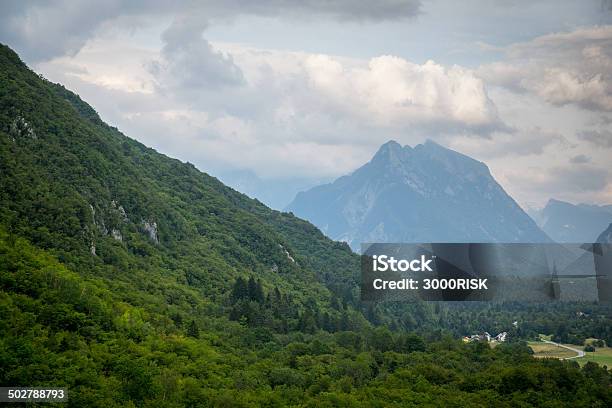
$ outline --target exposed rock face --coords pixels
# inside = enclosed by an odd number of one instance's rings
[[[151,240],[157,244],[159,243],[158,234],[158,227],[156,222],[154,221],[144,221],[143,224],[143,228],[144,230],[148,235]]]
[[[128,221],[128,218],[125,210],[120,204],[118,207],[118,210],[121,216],[123,221],[126,222]]]
[[[103,219],[101,219],[99,223],[96,219],[96,213],[95,209],[92,204],[89,204],[92,214],[92,221],[94,226],[99,230],[102,235],[106,235],[108,234],[108,230],[105,224]]]
[[[115,200],[112,200],[111,203],[111,207],[116,210],[119,214],[123,222],[127,222],[129,220],[127,216],[127,214],[123,206],[118,204]]]
[[[413,148],[391,141],[382,146],[371,161],[347,176],[341,177],[332,183],[320,186],[299,194],[287,210],[314,223],[333,239],[345,241],[354,249],[358,251],[361,242],[550,242],[549,238],[503,189],[493,178],[487,166],[483,163],[429,141]]]
[[[123,237],[120,228],[119,224],[128,222],[129,220],[123,207],[114,200],[112,200],[110,210],[105,212],[97,213],[93,205],[89,204],[93,224],[102,235],[109,235],[114,239],[121,242],[123,241]],[[151,237],[151,232],[148,230],[154,230],[154,236],[157,237],[156,224],[154,223],[147,226],[145,224],[144,228],[148,235]],[[105,219],[107,219],[108,227],[106,226]],[[153,237],[151,239],[157,242]]]
[[[111,232],[111,236],[116,240],[122,242],[123,240],[123,238],[121,232],[117,229],[112,229]]]
[[[284,253],[288,260],[294,263],[295,263],[295,260],[291,255],[283,246],[279,244],[279,246]]]
[[[13,121],[10,126],[9,132],[11,136],[14,142],[17,138],[24,138],[24,137],[32,139],[37,139],[36,133],[31,125],[22,116],[18,115]]]

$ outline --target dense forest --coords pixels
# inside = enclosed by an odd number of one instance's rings
[[[419,303],[409,304],[365,304],[359,301],[359,258],[346,244],[331,241],[313,226],[289,213],[276,212],[228,187],[192,166],[156,153],[104,123],[90,106],[60,85],[50,83],[27,68],[10,48],[0,45],[0,386],[62,386],[68,389],[68,406],[347,406],[607,406],[612,405],[611,377],[608,369],[589,362],[582,369],[575,361],[535,360],[524,341],[546,332],[575,343],[592,336],[612,344],[611,306],[588,304],[524,305]],[[486,343],[461,343],[460,336],[484,330],[510,332],[510,341],[492,348]]]

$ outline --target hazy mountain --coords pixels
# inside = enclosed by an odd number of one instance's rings
[[[606,230],[601,233],[598,237],[596,241],[596,242],[603,243],[608,243],[612,244],[612,223],[611,223]]]
[[[361,242],[545,242],[549,240],[536,224],[503,189],[494,179],[486,165],[467,156],[441,146],[431,141],[413,147],[400,145],[395,140],[382,145],[371,161],[347,176],[343,176],[332,183],[319,186],[305,192],[299,193],[287,209],[299,216],[308,219],[324,231],[330,238],[347,241],[353,249],[358,249]]]
[[[295,197],[298,192],[303,191],[316,185],[320,184],[322,180],[317,180],[301,178],[277,179],[265,179],[261,178],[251,171],[247,170],[235,170],[217,173],[217,177],[225,184],[247,195],[260,201],[271,208],[280,210],[286,207]]]
[[[558,242],[571,242],[576,243],[589,242],[593,242],[607,225],[612,222],[612,205],[602,206],[583,204],[579,204],[575,205],[567,202],[551,199],[541,211],[536,212],[532,215],[541,228],[554,240]]]

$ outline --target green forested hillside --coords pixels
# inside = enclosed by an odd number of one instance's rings
[[[359,258],[344,244],[331,241],[310,224],[289,214],[273,211],[226,186],[192,166],[161,155],[104,124],[92,108],[60,85],[52,84],[30,71],[8,47],[0,46],[0,386],[67,386],[70,406],[360,406],[414,405],[437,406],[609,406],[612,402],[609,371],[589,363],[582,369],[572,362],[535,361],[522,341],[492,348],[480,343],[464,345],[451,336],[478,326],[475,316],[502,326],[518,315],[530,315],[529,308],[501,316],[497,309],[456,309],[422,304],[398,308],[359,304],[356,280]],[[609,315],[593,329],[604,327]]]

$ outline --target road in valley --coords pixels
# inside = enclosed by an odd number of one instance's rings
[[[552,344],[560,347],[565,348],[574,352],[578,354],[575,356],[565,358],[561,358],[561,360],[580,358],[585,356],[585,352],[576,348],[561,344],[548,340],[542,340],[546,343]]]

